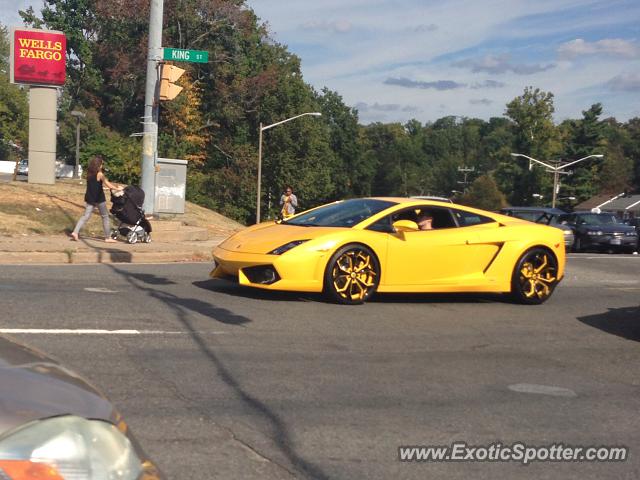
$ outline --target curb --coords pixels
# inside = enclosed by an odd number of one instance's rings
[[[48,264],[91,264],[132,263],[168,263],[191,262],[205,262],[212,261],[211,254],[200,251],[131,253],[120,251],[103,251],[99,252],[0,252],[0,265]]]

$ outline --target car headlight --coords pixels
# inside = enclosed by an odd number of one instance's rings
[[[113,425],[104,421],[90,420],[75,416],[62,416],[29,423],[0,437],[0,478],[18,479],[69,480],[136,480],[142,471],[141,463],[129,439]]]
[[[637,234],[634,230],[633,232],[626,232],[625,235],[628,236],[637,236]]]
[[[603,235],[603,232],[601,231],[587,231],[587,233],[588,235],[599,236]]]
[[[571,235],[574,233],[570,230],[563,230],[563,234],[566,235]]]
[[[282,255],[282,254],[303,243],[308,241],[308,239],[303,239],[305,240],[298,240],[292,241],[277,248],[269,252],[268,253],[268,254],[275,255]]]

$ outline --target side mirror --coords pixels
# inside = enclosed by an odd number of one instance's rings
[[[399,220],[393,223],[393,227],[396,232],[403,232],[418,231],[419,229],[418,225],[416,222],[409,220]]]

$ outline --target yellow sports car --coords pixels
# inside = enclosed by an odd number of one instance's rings
[[[324,292],[331,300],[345,304],[358,304],[370,299],[375,292],[510,292],[517,301],[527,304],[539,304],[548,299],[564,275],[565,257],[563,232],[559,229],[485,211],[449,203],[421,199],[399,198],[358,198],[331,203],[298,214],[284,221],[260,223],[231,236],[213,250],[215,265],[211,277],[236,277],[240,284],[265,289],[310,292]]]

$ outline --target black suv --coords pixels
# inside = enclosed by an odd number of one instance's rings
[[[563,230],[565,247],[568,250],[572,248],[574,243],[574,234],[572,228],[559,222],[559,217],[567,213],[561,209],[545,207],[505,207],[500,210],[501,214],[507,215],[537,223],[549,225]]]
[[[624,224],[614,215],[610,213],[578,212],[563,215],[558,218],[560,222],[573,228],[575,237],[574,247],[574,251],[579,252],[587,249],[627,251],[632,252],[636,250],[638,237],[634,227]]]

